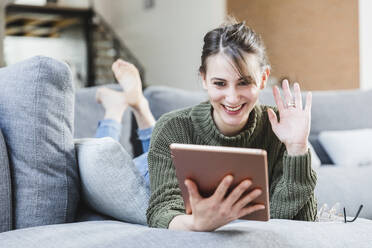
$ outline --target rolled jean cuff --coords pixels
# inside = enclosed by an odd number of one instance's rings
[[[151,127],[144,129],[138,129],[137,132],[138,136],[140,140],[150,140],[154,127],[155,126],[151,126]]]
[[[105,119],[100,121],[99,121],[95,137],[98,138],[106,137],[110,137],[117,141],[119,141],[121,133],[121,129],[122,127],[121,123],[117,122],[116,120],[110,119]]]
[[[153,126],[145,129],[138,129],[137,132],[140,142],[141,141],[143,152],[145,153],[149,151],[150,141],[152,132],[154,127]]]

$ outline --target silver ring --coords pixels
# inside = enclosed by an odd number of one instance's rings
[[[294,109],[296,106],[295,102],[290,102],[286,104],[287,108],[293,107]]]

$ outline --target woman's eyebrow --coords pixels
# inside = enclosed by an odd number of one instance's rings
[[[221,78],[214,77],[210,79],[212,80],[216,80],[223,81],[227,81],[225,79]]]
[[[254,79],[250,76],[245,76],[243,77],[242,77],[238,80],[242,80],[251,81]]]

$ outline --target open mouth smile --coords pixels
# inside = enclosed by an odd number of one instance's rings
[[[245,103],[237,106],[229,106],[221,104],[226,112],[229,114],[238,114],[245,105]]]

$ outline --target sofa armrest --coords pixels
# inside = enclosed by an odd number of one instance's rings
[[[9,163],[6,145],[1,129],[0,130],[0,233],[11,230],[13,225],[12,220],[13,219],[12,212],[12,200],[11,183],[11,179]]]

